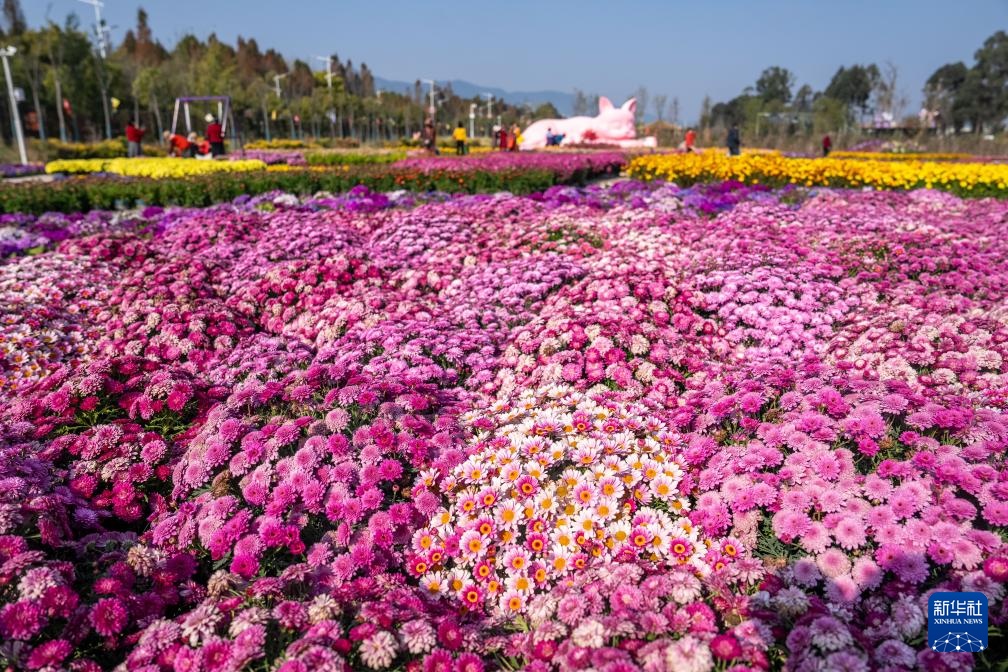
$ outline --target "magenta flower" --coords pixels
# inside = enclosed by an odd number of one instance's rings
[[[455,662],[454,668],[454,672],[481,672],[485,669],[483,661],[476,655],[472,653],[467,652],[459,655]]]
[[[117,598],[103,598],[96,603],[89,614],[89,620],[92,626],[102,636],[109,637],[119,634],[127,623],[128,612],[125,604]]]
[[[440,645],[451,651],[458,650],[462,644],[462,632],[454,619],[449,617],[441,620],[437,627],[437,635]]]
[[[742,655],[742,647],[736,638],[728,634],[722,634],[714,637],[711,641],[709,646],[714,657],[729,662],[738,658]]]
[[[423,672],[452,672],[453,666],[453,659],[450,652],[442,649],[436,649],[425,656],[423,663]]]
[[[983,564],[984,573],[993,580],[1004,583],[1008,580],[1008,559],[1000,556],[988,558]]]
[[[34,670],[51,667],[59,667],[67,657],[71,654],[73,647],[69,641],[61,639],[55,639],[43,643],[34,648],[28,657],[26,665],[28,669]]]

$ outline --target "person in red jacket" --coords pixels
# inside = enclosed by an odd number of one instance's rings
[[[832,143],[831,139],[829,135],[825,135],[822,141],[822,145],[823,157],[827,157],[830,153],[832,148]]]
[[[696,138],[696,134],[693,128],[688,128],[685,137],[684,144],[685,152],[690,153],[694,152]]]
[[[190,158],[190,143],[185,137],[179,134],[173,134],[169,131],[164,131],[163,136],[165,141],[168,145],[168,152],[169,156]]]
[[[126,130],[126,136],[128,148],[128,157],[132,158],[142,156],[142,150],[141,142],[146,130],[141,126],[135,125],[131,120],[127,125]]]
[[[205,136],[210,145],[211,153],[214,157],[224,155],[225,151],[222,125],[214,118],[212,114],[208,114],[205,118],[208,124]]]

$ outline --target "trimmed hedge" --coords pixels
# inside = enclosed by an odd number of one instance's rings
[[[367,153],[319,152],[305,153],[305,160],[308,165],[324,166],[343,165],[388,164],[393,163],[406,157],[406,153],[402,151],[381,153]]]
[[[157,180],[90,176],[68,178],[58,182],[0,186],[0,212],[9,213],[18,212],[40,214],[47,211],[82,212],[94,209],[111,209],[133,207],[139,205],[175,205],[200,207],[231,200],[243,194],[253,195],[275,190],[279,190],[307,196],[320,191],[343,192],[361,184],[377,191],[409,190],[418,192],[437,191],[453,193],[490,193],[501,191],[524,194],[542,191],[560,182],[553,172],[544,170],[448,171],[425,172],[372,165],[360,165],[348,170],[323,171],[317,170],[265,171]],[[619,169],[609,166],[606,171],[579,170],[563,183],[580,185],[601,174]]]
[[[250,141],[244,144],[245,149],[269,150],[290,149],[303,149],[320,147],[327,148],[352,149],[360,147],[360,141],[353,138],[322,138],[305,140],[279,138],[270,140],[260,139]]]
[[[109,159],[127,156],[127,144],[125,139],[119,138],[92,143],[76,143],[70,142],[64,143],[57,140],[48,140],[44,142],[33,141],[32,146],[40,153],[49,160]],[[166,156],[166,149],[160,145],[143,143],[143,152],[145,156]]]

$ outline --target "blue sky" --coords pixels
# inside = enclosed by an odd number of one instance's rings
[[[973,53],[994,30],[1008,29],[1008,0],[972,0],[962,3],[928,0],[721,0],[714,2],[583,0],[485,2],[426,0],[307,0],[272,2],[258,0],[106,0],[105,14],[116,42],[134,22],[137,6],[146,7],[156,36],[169,46],[189,31],[201,36],[214,32],[229,42],[239,35],[256,38],[261,48],[273,47],[290,57],[306,58],[334,51],[342,58],[365,63],[380,77],[411,81],[417,78],[459,79],[512,90],[581,89],[621,100],[640,85],[679,99],[682,120],[696,120],[705,93],[716,101],[730,98],[755,81],[763,67],[780,64],[795,72],[797,81],[821,89],[840,65],[890,61],[898,67],[900,87],[916,110],[923,81],[941,64],[959,59],[971,64]],[[21,0],[30,25],[42,24],[47,15],[61,22],[68,12],[77,12],[88,26],[93,22],[92,8],[73,0]]]

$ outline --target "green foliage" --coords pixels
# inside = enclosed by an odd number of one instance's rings
[[[533,119],[553,119],[562,118],[562,116],[556,108],[551,102],[547,102],[536,107],[532,114]]]
[[[114,158],[126,156],[126,142],[122,139],[117,139],[93,143],[65,143],[53,140],[42,145],[42,152],[50,159],[80,159],[103,158]]]
[[[812,103],[813,127],[816,133],[826,133],[842,127],[847,122],[848,111],[845,105],[840,101],[823,95]]]
[[[804,555],[802,549],[794,543],[785,543],[779,539],[773,529],[772,518],[768,513],[761,518],[759,525],[756,548],[756,555],[766,561],[789,562]]]
[[[243,145],[245,149],[269,150],[323,148],[353,149],[360,147],[360,142],[352,138],[334,138],[320,139],[313,141],[280,138],[269,140],[254,140]]]
[[[985,125],[998,128],[1008,114],[1008,33],[998,31],[989,37],[975,54],[975,63],[971,68],[960,62],[942,65],[927,80],[924,90],[926,101],[930,108],[940,112],[943,125],[952,125],[956,131],[968,124],[977,132]]]
[[[743,94],[732,99],[725,103],[717,103],[711,108],[710,115],[710,125],[721,125],[725,127],[729,127],[733,125],[744,125],[747,118],[747,110],[751,108],[751,102],[760,100],[746,94]]]
[[[858,114],[866,114],[873,110],[892,113],[898,116],[905,103],[896,84],[896,68],[891,65],[881,67],[872,63],[842,66],[835,73],[823,91],[817,92],[806,84],[792,97],[795,80],[792,72],[778,65],[763,70],[753,87],[746,87],[741,94],[726,101],[713,104],[705,99],[700,125],[705,128],[740,126],[744,136],[784,131],[791,135],[801,130],[822,134],[835,132],[856,124]],[[976,132],[1001,130],[1008,115],[1008,33],[1001,30],[991,35],[975,53],[975,63],[971,68],[961,62],[946,64],[938,68],[929,78],[924,86],[925,104],[928,109],[939,111],[938,122],[942,129],[950,126],[957,131],[969,126]]]
[[[310,165],[325,166],[344,165],[379,164],[390,164],[405,158],[406,154],[403,150],[383,153],[372,153],[316,152],[305,154],[305,161]]]
[[[980,89],[979,101],[985,112],[982,121],[998,124],[1008,115],[1008,34],[1001,29],[987,39],[982,46],[975,54],[976,63],[972,71]]]
[[[32,145],[35,150],[48,161],[60,159],[99,159],[125,157],[127,153],[125,139],[115,139],[93,143],[64,143],[57,140],[51,140],[41,143],[33,142]],[[143,148],[145,156],[164,156],[166,151],[158,145],[152,145],[144,144]]]
[[[590,232],[583,231],[572,225],[563,225],[558,227],[550,229],[547,233],[546,240],[552,242],[559,242],[565,245],[576,245],[583,241],[597,249],[601,249],[604,245],[604,240],[599,236]]]
[[[756,83],[756,92],[765,103],[777,102],[786,105],[791,99],[791,92],[795,79],[793,73],[786,69],[779,66],[771,66],[762,72]]]
[[[203,176],[191,178],[158,180],[81,177],[48,184],[30,184],[0,187],[0,212],[22,212],[39,214],[47,211],[82,212],[94,209],[111,209],[141,205],[176,205],[201,207],[217,202],[229,201],[243,194],[256,195],[277,189],[306,196],[320,191],[344,192],[360,184],[381,192],[402,189],[421,192],[436,191],[455,193],[491,193],[503,190],[524,194],[542,191],[557,183],[555,173],[543,170],[459,171],[444,170],[428,173],[407,169],[397,169],[379,165],[358,165],[349,170],[325,171],[311,170],[271,171]],[[594,176],[585,169],[577,172],[568,181],[572,184],[583,184]]]
[[[824,91],[824,95],[842,103],[849,108],[857,108],[863,111],[867,109],[869,99],[881,78],[881,73],[875,64],[865,65],[854,65],[848,68],[842,67],[837,71]]]

